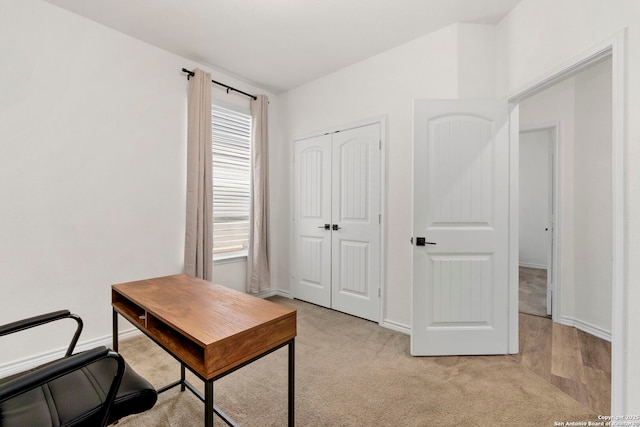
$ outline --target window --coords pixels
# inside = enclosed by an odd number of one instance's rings
[[[251,131],[251,115],[212,104],[212,137],[213,189],[214,246],[213,251],[215,259],[246,255],[249,238],[249,226],[251,163],[250,137]]]

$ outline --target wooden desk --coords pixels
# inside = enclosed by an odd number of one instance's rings
[[[163,392],[180,384],[183,392],[185,387],[195,393],[205,404],[205,427],[213,426],[214,411],[229,425],[235,425],[213,402],[213,382],[229,373],[282,347],[288,346],[288,426],[294,426],[294,342],[296,334],[296,311],[268,301],[187,275],[176,275],[112,285],[113,326],[113,348],[118,352],[118,312],[181,363],[181,379],[162,388],[158,392]],[[206,383],[204,396],[185,380],[185,367]]]

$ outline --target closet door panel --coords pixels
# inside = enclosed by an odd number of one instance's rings
[[[295,164],[294,169],[295,177],[294,194],[295,263],[294,267],[295,287],[295,297],[325,307],[331,307],[331,230],[324,227],[331,224],[331,139],[330,134],[298,141],[294,145]]]
[[[380,253],[380,124],[375,124],[334,133],[332,140],[332,224],[334,228],[332,232],[332,308],[374,321],[379,320]]]

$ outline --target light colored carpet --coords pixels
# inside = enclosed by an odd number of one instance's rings
[[[297,426],[553,426],[555,422],[598,420],[596,414],[515,361],[512,356],[412,357],[409,353],[409,336],[380,327],[374,323],[296,300],[274,297],[274,301],[298,310],[298,336],[296,340],[296,384],[295,417]],[[287,426],[287,349],[283,348],[215,382],[215,403],[241,426]],[[160,395],[158,403],[148,412],[123,419],[118,426],[124,427],[173,426],[200,426],[203,422],[203,405],[192,393],[175,388]],[[179,365],[146,337],[140,336],[121,342],[121,353],[134,369],[158,387],[179,378]],[[192,376],[191,381],[201,389],[200,382]],[[216,419],[216,425],[224,425],[221,420]]]
[[[547,317],[547,270],[521,267],[519,269],[519,311],[523,313]]]

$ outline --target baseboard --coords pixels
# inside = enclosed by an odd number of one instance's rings
[[[66,352],[67,348],[66,346],[22,359],[5,363],[0,366],[0,379],[10,375],[28,370],[41,365],[63,357]],[[74,353],[85,351],[100,346],[112,347],[112,335],[110,334],[105,336],[85,341],[80,342],[76,345]],[[119,333],[119,341],[142,334],[137,328],[132,328]]]
[[[611,342],[612,338],[611,332],[577,319],[567,317],[563,317],[556,321],[562,325],[574,327],[606,341]],[[386,328],[409,335],[411,334],[411,327],[407,325],[402,324],[388,320],[384,320],[380,325]]]
[[[289,291],[276,290],[276,295],[291,299],[293,299],[293,293]]]
[[[382,327],[402,333],[407,335],[411,335],[411,327],[407,325],[401,324],[393,321],[387,320],[383,320],[380,324]],[[293,298],[292,292],[288,291],[277,290],[268,293],[268,296],[270,296],[276,295],[291,299]],[[263,293],[258,296],[262,297]],[[264,296],[265,299],[267,296]]]
[[[118,337],[119,337],[119,341],[121,341],[143,334],[141,330],[137,328],[132,328],[127,330],[119,332]],[[108,343],[110,344],[104,344],[111,348],[111,342]],[[111,339],[111,336],[109,336],[109,339]]]
[[[566,326],[571,326],[581,330],[589,334],[610,342],[612,341],[612,333],[599,327],[595,326],[583,321],[568,317],[564,316],[559,319],[555,321]]]
[[[547,265],[531,263],[521,262],[519,264],[520,267],[536,269],[540,269],[547,270]]]
[[[380,324],[381,326],[386,328],[392,330],[408,335],[412,334],[411,333],[411,327],[403,324],[388,320],[383,320]]]
[[[274,296],[282,296],[291,299],[292,297],[290,292],[279,290],[271,290],[264,292],[254,295],[260,298],[268,298]]]

